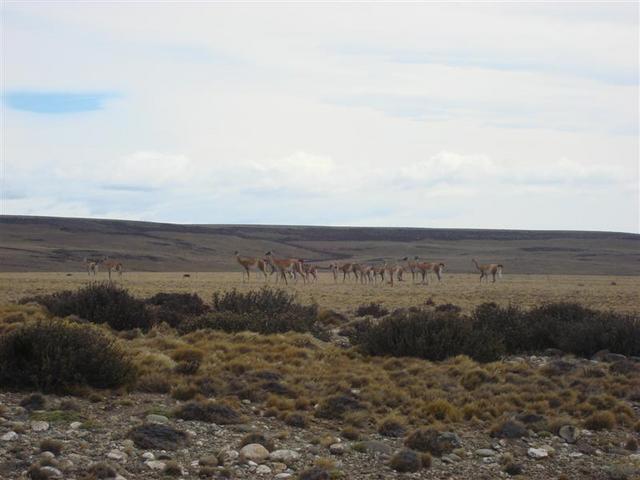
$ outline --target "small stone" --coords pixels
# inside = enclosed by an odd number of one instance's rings
[[[580,437],[580,433],[578,429],[572,425],[565,425],[560,428],[558,433],[560,437],[564,439],[568,443],[572,444],[576,442]]]
[[[61,471],[53,467],[49,466],[43,466],[45,467],[40,467],[40,472],[43,472],[48,476],[46,477],[50,479],[57,478],[63,479],[63,475]]]
[[[219,454],[219,460],[224,464],[231,462],[237,459],[238,459],[239,455],[238,451],[230,449],[223,449]]]
[[[82,422],[76,421],[75,421],[71,423],[70,426],[71,429],[76,430],[80,429],[82,426]]]
[[[164,462],[157,460],[151,460],[144,463],[151,469],[161,471],[165,469],[166,465],[165,462]]]
[[[536,459],[541,459],[547,457],[549,455],[546,449],[542,448],[534,448],[532,447],[528,449],[527,453],[529,457]]]
[[[55,454],[53,452],[47,451],[45,451],[40,453],[40,458],[46,460],[50,460],[54,458],[55,458]]]
[[[334,455],[343,455],[346,451],[346,447],[344,444],[340,443],[335,443],[331,445],[330,444],[329,449],[330,453]]]
[[[276,474],[285,472],[287,469],[287,465],[283,463],[278,462],[274,462],[271,464],[272,472]]]
[[[477,456],[484,457],[490,457],[495,455],[496,453],[494,450],[490,449],[482,448],[484,449],[479,449],[475,451],[475,453]]]
[[[155,459],[155,455],[151,452],[144,452],[142,455],[143,458],[147,460],[153,460]]]
[[[214,467],[218,465],[218,460],[216,456],[212,455],[207,455],[202,457],[201,457],[198,462],[199,467],[200,466],[205,466]]]
[[[17,433],[13,431],[10,431],[1,436],[0,439],[3,441],[14,441],[18,439],[18,435]]]
[[[266,460],[269,456],[269,452],[263,445],[256,443],[244,445],[240,451],[240,459],[245,462],[249,461],[253,461],[257,463],[261,463]]]
[[[266,465],[261,465],[256,468],[256,474],[259,475],[268,475],[272,473],[272,472],[271,468]]]
[[[111,459],[112,460],[119,461],[121,462],[126,461],[127,457],[126,453],[122,452],[118,450],[112,450],[106,454],[107,458]]]
[[[279,480],[284,480],[292,478],[293,475],[292,474],[283,472],[284,473],[280,473],[275,476],[274,479]]]
[[[31,430],[36,432],[40,432],[45,431],[49,429],[49,423],[45,421],[32,421],[31,424]]]
[[[269,459],[275,462],[280,462],[289,465],[297,461],[300,457],[299,453],[292,450],[281,449],[283,450],[276,450],[269,455]]]
[[[149,423],[157,423],[164,424],[169,422],[169,420],[167,416],[156,414],[150,414],[146,416],[146,421]]]

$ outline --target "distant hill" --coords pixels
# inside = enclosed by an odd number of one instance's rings
[[[238,269],[232,254],[235,249],[246,255],[260,255],[271,249],[276,256],[299,257],[307,261],[327,263],[332,260],[353,260],[372,263],[418,255],[429,260],[446,262],[448,272],[468,272],[473,270],[471,260],[474,256],[481,262],[499,262],[505,264],[505,273],[600,274],[640,275],[640,235],[624,233],[594,232],[402,228],[232,225],[188,225],[112,220],[18,216],[0,216],[0,271],[79,271],[83,257],[104,255],[122,260],[127,270],[144,271],[226,271]]]

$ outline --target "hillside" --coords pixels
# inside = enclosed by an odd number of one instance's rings
[[[108,256],[122,260],[129,271],[226,271],[238,269],[232,254],[235,249],[247,255],[260,255],[270,249],[278,256],[293,256],[316,262],[351,259],[371,263],[418,255],[426,259],[446,262],[448,272],[472,272],[471,257],[483,262],[499,262],[505,265],[505,272],[519,273],[640,275],[640,235],[623,233],[560,231],[487,230],[403,228],[211,225],[187,225],[111,220],[15,216],[0,216],[0,271],[79,271],[85,256]]]

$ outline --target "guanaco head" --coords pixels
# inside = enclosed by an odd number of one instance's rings
[[[265,253],[265,257],[269,257],[272,256],[272,251],[269,251]]]
[[[233,254],[236,256],[240,255],[239,254],[239,251],[235,250]]]
[[[415,261],[419,260],[419,256],[417,254],[415,257],[414,255],[414,260],[417,260]]]
[[[406,256],[401,259],[403,261],[407,261],[409,260],[408,256]]]

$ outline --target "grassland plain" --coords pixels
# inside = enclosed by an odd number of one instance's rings
[[[347,313],[364,303],[380,302],[389,308],[419,306],[429,299],[438,304],[451,303],[460,306],[467,312],[482,302],[494,302],[500,305],[514,304],[526,308],[550,302],[565,301],[576,302],[592,308],[625,312],[640,312],[640,276],[574,275],[538,275],[506,274],[495,283],[479,283],[477,274],[445,274],[442,283],[433,281],[428,285],[412,284],[410,276],[407,280],[390,285],[364,285],[351,281],[334,283],[330,273],[324,272],[319,275],[319,282],[307,284],[290,282],[286,289],[295,294],[302,303],[316,302],[319,306]],[[250,282],[242,282],[240,271],[234,272],[188,272],[189,277],[184,277],[184,272],[126,272],[117,282],[137,296],[150,296],[160,291],[167,292],[196,293],[208,302],[213,292],[234,289],[244,292],[257,289],[266,283],[255,274]],[[0,277],[0,303],[15,302],[22,297],[81,287],[95,280],[84,272],[63,273],[46,272],[12,273],[1,272]],[[101,272],[95,278],[99,281],[107,281],[107,273]],[[275,274],[268,284],[275,285]]]

